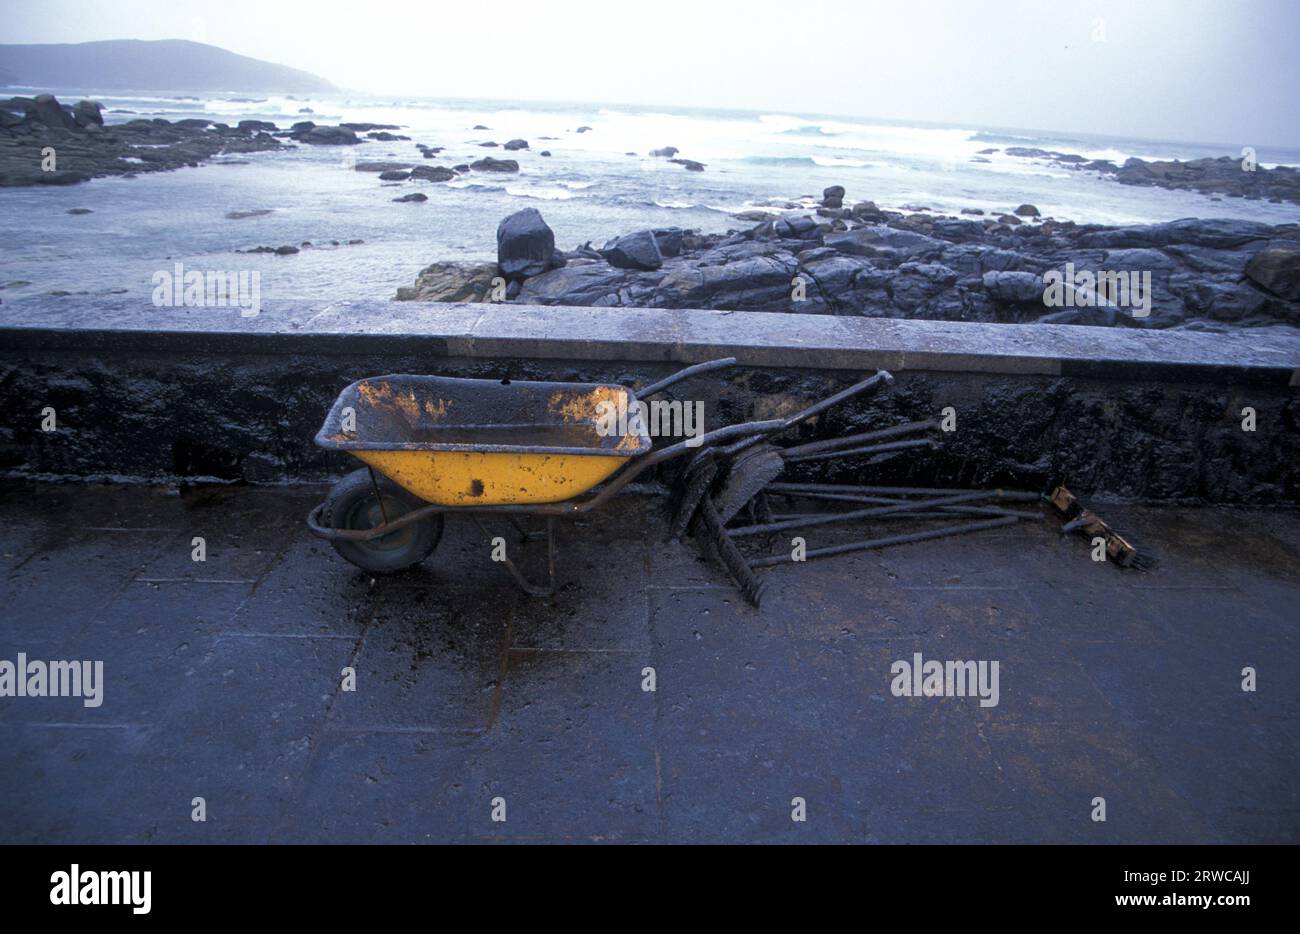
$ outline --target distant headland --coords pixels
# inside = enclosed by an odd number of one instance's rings
[[[320,93],[338,90],[331,82],[308,72],[236,54],[212,45],[185,40],[109,40],[70,44],[0,44],[0,85],[42,88],[55,87],[91,90],[278,92],[289,93]]]

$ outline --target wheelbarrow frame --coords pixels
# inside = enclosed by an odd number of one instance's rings
[[[482,530],[481,516],[507,516],[526,541],[542,533],[527,533],[517,521],[520,516],[545,517],[548,560],[548,582],[544,587],[530,582],[507,556],[502,562],[523,590],[534,595],[548,595],[554,592],[555,580],[554,519],[579,516],[602,506],[645,471],[689,452],[697,452],[726,442],[744,444],[781,432],[851,397],[891,385],[894,377],[882,369],[873,375],[784,419],[760,420],[733,424],[632,457],[593,493],[554,503],[531,503],[458,506],[430,503],[389,520],[384,512],[385,521],[371,529],[342,529],[322,525],[320,516],[326,504],[318,504],[307,516],[307,527],[314,536],[333,541],[371,541],[436,515],[459,514],[471,516]],[[728,357],[689,366],[634,393],[632,399],[643,400],[689,377],[734,366],[737,358]],[[383,500],[373,468],[367,467],[382,511]]]

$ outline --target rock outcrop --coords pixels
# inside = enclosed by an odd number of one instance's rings
[[[433,182],[444,182],[456,178],[456,172],[444,166],[422,166],[413,167],[410,171],[410,178]]]
[[[511,159],[499,160],[489,156],[469,164],[470,168],[476,171],[503,173],[519,172],[519,163]]]
[[[482,263],[476,264],[452,262],[432,264],[420,272],[413,287],[399,288],[396,298],[402,300],[461,302],[485,302],[490,300],[493,282],[500,274],[495,263]]]
[[[136,119],[123,124],[105,126],[100,103],[84,100],[73,106],[62,105],[52,95],[44,94],[31,98],[16,97],[0,101],[0,186],[70,185],[98,177],[171,170],[185,166],[195,166],[218,155],[280,149],[284,144],[270,133],[276,126],[248,120],[235,127],[196,118],[177,121]],[[54,149],[54,158],[46,158],[46,149]]]
[[[1004,152],[1011,156],[1053,162],[1064,167],[1112,175],[1121,184],[1137,186],[1190,190],[1212,195],[1228,195],[1247,199],[1300,204],[1300,169],[1287,166],[1268,168],[1259,165],[1254,157],[1240,156],[1209,157],[1185,161],[1147,161],[1133,156],[1119,166],[1108,160],[1088,160],[1081,156],[1034,148],[1008,147]]]
[[[353,129],[345,126],[319,126],[310,121],[303,121],[293,125],[287,135],[298,142],[314,145],[355,145],[362,142]]]
[[[1188,219],[1159,224],[1110,227],[1031,218],[1017,225],[992,219],[878,211],[873,204],[857,219],[785,214],[727,234],[705,234],[673,228],[639,231],[612,239],[600,250],[583,245],[565,255],[554,250],[554,236],[537,211],[529,208],[504,220],[498,236],[501,273],[511,280],[508,300],[538,304],[679,307],[1017,323],[1042,323],[1210,330],[1277,325],[1300,326],[1300,225],[1274,226],[1230,219]],[[438,295],[457,293],[454,268],[438,265]],[[822,199],[843,199],[845,194],[828,190]],[[418,298],[420,283],[404,295]]]
[[[1271,246],[1254,255],[1245,268],[1245,274],[1251,282],[1272,294],[1291,302],[1300,302],[1300,244],[1289,244],[1278,246]]]
[[[610,265],[616,268],[653,271],[662,267],[663,259],[658,243],[652,231],[643,230],[616,238],[607,243],[599,253]]]

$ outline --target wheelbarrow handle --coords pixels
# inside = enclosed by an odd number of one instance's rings
[[[641,389],[636,392],[638,399],[644,399],[686,378],[702,373],[734,366],[737,362],[736,358],[728,357],[693,365]]]

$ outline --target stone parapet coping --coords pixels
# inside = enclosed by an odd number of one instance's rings
[[[1051,325],[1019,325],[709,310],[355,301],[268,301],[256,317],[241,317],[238,308],[159,308],[133,297],[40,296],[0,305],[0,352],[25,349],[148,352],[334,354],[427,352],[434,356],[686,363],[733,355],[742,366],[816,369],[963,372],[1107,378],[1129,380],[1246,382],[1277,386],[1300,385],[1300,331],[1247,329],[1228,334]]]

